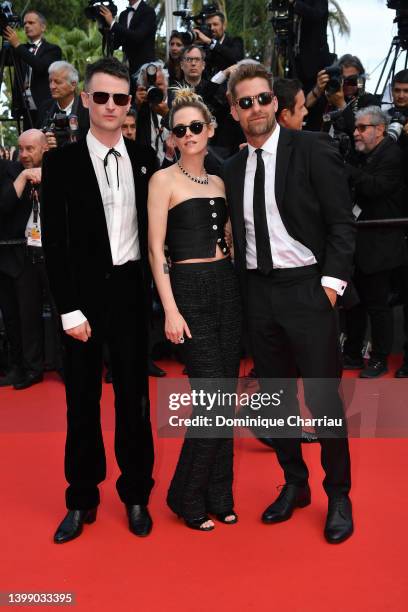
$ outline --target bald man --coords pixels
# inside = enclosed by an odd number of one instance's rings
[[[23,390],[43,380],[44,361],[43,298],[52,306],[45,266],[41,238],[41,208],[38,194],[41,181],[41,166],[43,155],[48,148],[46,137],[40,130],[30,129],[21,134],[18,141],[19,162],[8,167],[0,189],[0,221],[2,229],[2,235],[11,241],[22,242],[2,247],[0,253],[0,270],[13,280],[17,300],[20,319],[23,360],[23,371],[16,381],[11,381],[16,390]],[[61,362],[57,326],[58,318],[54,315],[54,332],[53,336],[55,349],[54,362],[56,369],[61,370]]]

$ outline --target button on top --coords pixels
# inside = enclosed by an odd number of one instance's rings
[[[214,200],[210,200],[210,205],[214,205],[215,204]]]
[[[219,227],[216,225],[214,225],[212,226],[213,230],[215,230]]]

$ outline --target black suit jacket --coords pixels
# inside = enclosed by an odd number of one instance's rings
[[[330,138],[323,134],[290,130],[281,127],[277,151],[275,183],[275,196],[280,215],[289,235],[300,242],[312,251],[319,265],[321,274],[348,281],[351,273],[355,239],[355,232],[351,210],[352,206],[343,163],[338,153],[330,142]],[[244,147],[239,153],[224,163],[224,177],[234,239],[234,249],[235,261],[240,278],[244,302],[246,301],[246,242],[243,203],[248,148]]]
[[[130,22],[129,29],[127,25],[128,11],[123,11],[119,17],[119,21],[112,26],[112,31],[114,38],[114,49],[121,46],[129,63],[129,71],[132,76],[144,63],[150,62],[155,60],[155,38],[157,26],[156,21],[156,14],[153,8],[149,6],[142,0],[134,14]]]
[[[90,126],[88,109],[84,108],[82,102],[80,95],[76,95],[72,109],[72,114],[76,114],[78,118],[79,132],[79,138],[85,138]],[[52,99],[43,102],[38,109],[36,128],[41,129],[48,125],[49,120],[55,115],[53,114],[60,112],[56,101]]]
[[[24,168],[20,162],[5,162],[1,169],[0,174],[0,241],[17,240],[25,240],[25,232],[28,220],[31,214],[32,206],[29,196],[29,186],[24,191],[21,198],[18,198],[13,184],[15,180]],[[13,278],[17,278],[23,270],[24,265],[25,245],[0,245],[0,271]]]
[[[244,46],[242,38],[238,37],[232,37],[226,34],[225,34],[223,42],[217,42],[213,49],[206,48],[207,75],[212,76],[221,70],[223,70],[236,63],[244,58]]]
[[[333,58],[330,53],[327,40],[328,10],[328,0],[296,0],[294,11],[301,18],[299,48],[299,54],[296,59],[296,65],[298,76],[305,84],[312,80],[315,82],[317,72],[330,64]]]
[[[110,245],[104,210],[98,184],[85,139],[52,151],[45,155],[43,163],[42,190],[42,238],[51,289],[60,315],[80,309],[87,318],[98,317],[105,298],[106,279],[113,267]],[[146,284],[146,298],[149,282],[149,272],[147,250],[147,207],[148,181],[156,167],[156,159],[152,150],[125,139],[125,144],[131,160],[134,178],[138,228],[141,256]]]
[[[400,218],[406,216],[406,189],[404,181],[403,164],[403,154],[399,146],[387,136],[366,159],[362,167],[358,168],[351,166],[347,166],[355,189],[355,202],[363,210],[357,221],[377,219],[385,219]],[[404,237],[404,228],[382,228],[362,228],[358,230],[356,245],[356,265],[362,272],[369,274],[392,269],[407,263],[407,249]]]
[[[14,51],[15,56],[19,63],[23,81],[30,65],[32,67],[31,88],[31,92],[35,103],[38,109],[42,102],[51,98],[48,69],[51,64],[62,59],[62,52],[59,46],[49,43],[44,38],[36,54],[32,54],[29,50],[28,44],[20,44]],[[14,116],[19,116],[24,107],[20,93],[14,78],[13,89],[13,94],[14,105],[13,112]]]

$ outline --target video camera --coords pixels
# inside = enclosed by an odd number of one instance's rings
[[[394,23],[397,23],[398,29],[398,39],[399,37],[401,48],[407,50],[408,48],[408,0],[387,0],[387,7],[391,9],[396,11],[396,18],[394,19]]]
[[[408,121],[408,111],[402,111],[396,108],[391,108],[388,112],[390,116],[390,123],[388,127],[387,133],[395,142],[398,141],[402,133],[404,127]]]
[[[74,142],[77,140],[79,133],[78,117],[74,114],[68,115],[64,113],[56,113],[51,117],[49,117],[46,124],[42,129],[43,133],[52,133],[56,139],[58,148],[70,142]]]
[[[20,26],[21,22],[19,15],[15,14],[13,11],[12,2],[9,0],[5,0],[0,3],[0,29],[2,33],[7,26],[11,27],[15,29]]]
[[[193,29],[198,29],[201,33],[210,38],[212,38],[212,33],[210,28],[205,23],[206,18],[212,15],[219,10],[217,4],[208,4],[203,6],[201,12],[195,15],[192,15],[190,10],[187,9],[173,12],[173,15],[181,18],[186,29],[184,32],[181,32],[181,38],[184,46],[188,46],[192,44],[197,40],[197,36]]]
[[[107,24],[105,20],[100,13],[100,7],[104,6],[109,9],[114,18],[116,16],[118,11],[117,7],[112,0],[89,0],[89,5],[85,8],[84,13],[87,19],[97,21],[99,29],[107,28]]]
[[[293,8],[289,1],[290,0],[271,0],[267,6],[267,10],[272,13],[271,22],[274,30],[279,38],[288,37],[289,33],[293,26]]]

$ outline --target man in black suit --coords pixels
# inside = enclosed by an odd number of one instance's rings
[[[360,298],[360,303],[346,313],[347,337],[344,347],[344,364],[347,369],[361,369],[360,378],[376,378],[388,372],[388,356],[392,350],[394,324],[392,307],[388,304],[391,292],[392,272],[402,265],[408,265],[407,250],[403,227],[359,228],[356,244],[354,282]],[[404,179],[403,152],[396,142],[386,135],[389,118],[388,114],[377,107],[371,106],[359,111],[356,115],[354,136],[356,149],[362,155],[359,164],[347,167],[354,188],[355,200],[354,212],[358,221],[377,219],[393,219],[403,217],[406,204],[406,190]],[[368,316],[371,324],[371,335],[372,347],[369,362],[365,365],[362,358],[362,351]]]
[[[351,503],[349,497],[351,483],[349,450],[343,408],[338,391],[338,381],[341,371],[337,318],[334,308],[338,294],[343,293],[350,275],[354,245],[354,234],[349,193],[342,162],[335,148],[329,144],[327,136],[286,129],[276,125],[277,101],[273,94],[271,76],[261,64],[243,64],[230,76],[229,89],[233,116],[240,123],[249,145],[226,163],[224,175],[233,231],[235,260],[246,305],[255,369],[265,390],[284,390],[278,414],[284,419],[298,412],[296,376],[298,370],[303,379],[306,402],[313,416],[324,420],[315,423],[322,450],[322,464],[326,474],[323,484],[329,499],[325,536],[329,542],[340,542],[349,537],[353,530]],[[289,428],[281,430],[284,437],[274,438],[274,445],[286,482],[277,500],[264,511],[262,519],[267,524],[289,520],[294,509],[311,503],[307,468],[301,454],[300,427]],[[325,424],[324,417],[339,419],[336,424]],[[272,379],[279,380],[277,389]]]
[[[67,434],[64,472],[69,485],[66,492],[67,514],[54,535],[55,543],[63,543],[81,535],[83,524],[95,521],[99,497],[98,485],[106,476],[106,465],[100,419],[103,343],[107,342],[110,352],[116,412],[115,452],[120,471],[116,486],[128,514],[130,531],[139,536],[148,535],[153,525],[147,507],[152,486],[153,446],[149,410],[147,367],[147,299],[150,280],[147,255],[147,197],[148,181],[155,168],[155,156],[151,150],[122,137],[121,126],[130,106],[128,70],[115,58],[105,58],[87,66],[82,102],[89,110],[91,127],[86,139],[54,150],[47,154],[43,167],[43,211],[44,245],[50,283],[65,332],[66,362]]]
[[[157,26],[156,21],[156,15],[154,9],[147,4],[144,0],[129,0],[129,5],[126,10],[120,13],[118,22],[115,22],[112,14],[107,7],[101,5],[100,12],[111,29],[111,32],[114,38],[114,48],[118,49],[121,45],[129,66],[129,71],[131,75],[137,72],[140,67],[144,64],[155,60],[155,39]]]
[[[62,59],[61,49],[56,45],[48,43],[43,36],[46,29],[46,19],[40,12],[30,10],[24,16],[24,30],[29,42],[25,44],[20,43],[17,33],[10,27],[5,28],[3,36],[11,45],[13,54],[19,67],[17,72],[21,78],[21,84],[15,76],[13,87],[13,116],[17,119],[23,116],[23,129],[26,130],[36,125],[38,109],[41,103],[51,98],[48,79],[48,68],[53,62]]]
[[[194,30],[197,37],[198,44],[203,44],[205,48],[207,66],[206,70],[208,78],[210,78],[220,71],[224,70],[233,65],[244,58],[244,49],[243,40],[239,37],[231,37],[226,32],[226,19],[224,14],[220,11],[216,11],[206,18],[206,24],[211,30],[211,38],[202,33],[198,28]]]
[[[89,111],[83,107],[81,99],[76,90],[79,82],[79,75],[74,66],[64,61],[53,62],[49,68],[49,82],[52,99],[44,102],[40,107],[38,112],[37,127],[45,131],[49,148],[54,148],[86,136],[89,129]],[[59,127],[58,122],[65,118],[64,127]]]

